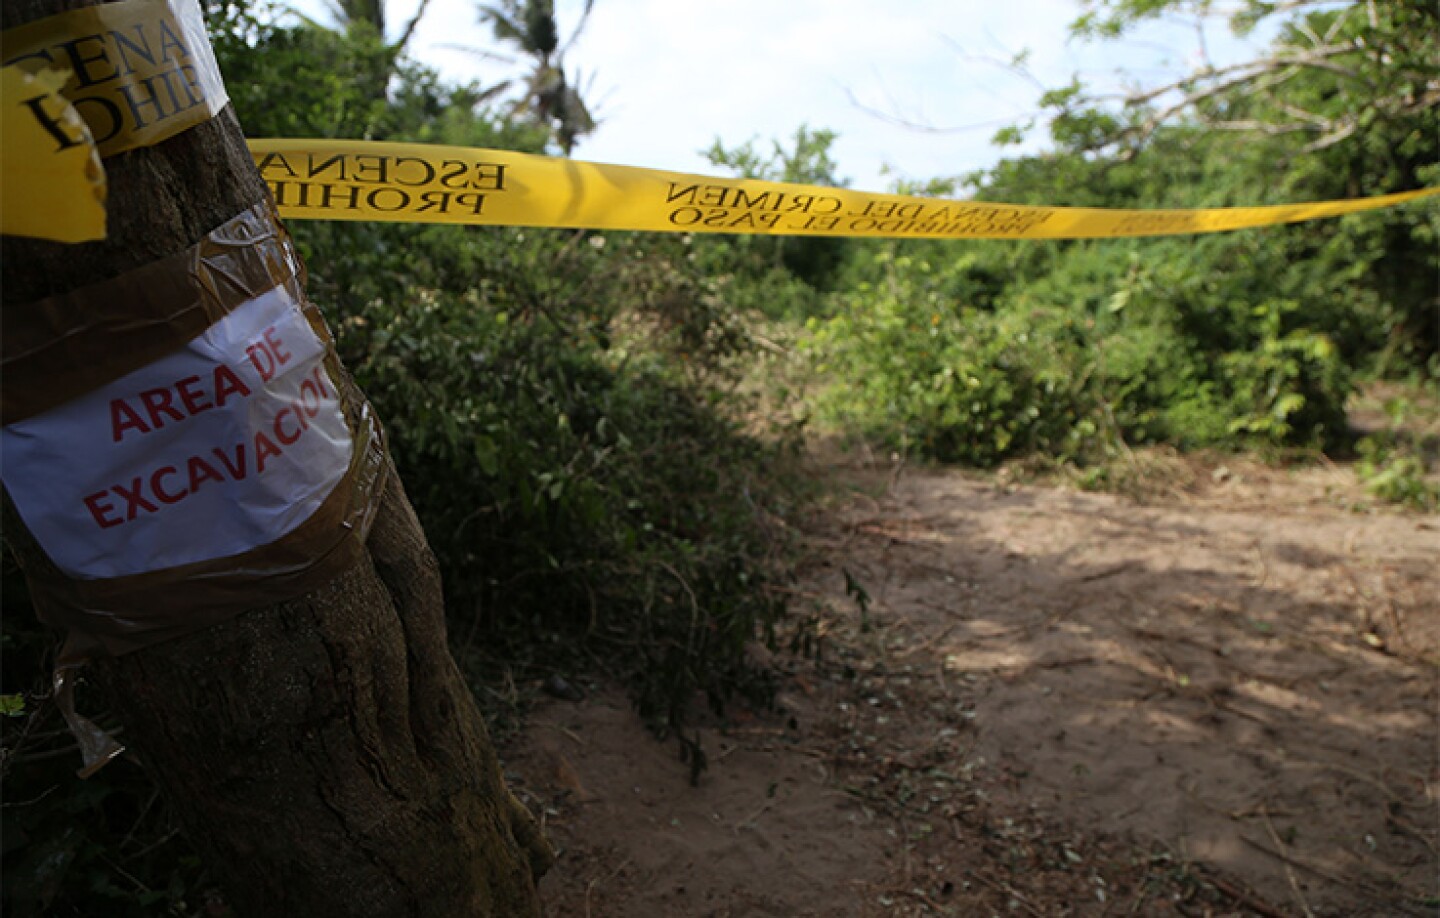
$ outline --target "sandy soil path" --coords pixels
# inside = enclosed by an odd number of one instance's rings
[[[847,494],[811,524],[794,609],[811,620],[819,655],[774,658],[784,676],[778,712],[734,712],[704,731],[711,767],[694,788],[674,746],[651,739],[615,689],[595,685],[584,703],[547,703],[507,755],[510,774],[545,817],[563,857],[543,887],[553,916],[1205,915],[1328,916],[1435,915],[1440,907],[1440,690],[1440,518],[1375,507],[1361,497],[1346,470],[1204,469],[1192,487],[1149,502],[1051,487],[1010,487],[956,472],[876,470],[854,464],[827,470],[849,483]]]

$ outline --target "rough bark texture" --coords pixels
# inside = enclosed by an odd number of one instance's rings
[[[257,607],[224,624],[122,657],[95,661],[93,671],[126,728],[125,741],[152,774],[239,915],[251,916],[538,916],[535,881],[552,857],[532,818],[507,791],[481,717],[447,649],[438,568],[393,469],[362,564],[301,599]],[[74,247],[6,237],[0,291],[7,303],[24,303],[105,279],[194,244],[205,233],[267,195],[231,109],[218,117],[157,146],[109,158],[110,238]],[[0,25],[8,27],[79,5],[73,0],[5,0]],[[29,566],[49,564],[7,513],[7,536]]]

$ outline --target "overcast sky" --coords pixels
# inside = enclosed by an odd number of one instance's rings
[[[1201,61],[1201,42],[1193,24],[1175,22],[1154,27],[1130,40],[1092,45],[1068,41],[1067,26],[1080,12],[1079,0],[597,0],[587,26],[566,57],[567,68],[580,75],[601,125],[574,150],[579,159],[703,173],[715,171],[700,153],[718,139],[726,146],[791,137],[799,125],[835,130],[840,136],[833,149],[842,174],[858,190],[887,190],[897,178],[921,180],[984,168],[1005,153],[989,143],[996,130],[1033,114],[1042,87],[1064,86],[1074,75],[1091,84],[1118,90],[1128,81],[1153,84],[1189,70]],[[520,72],[521,65],[485,60],[471,50],[495,50],[497,45],[477,20],[475,0],[432,0],[410,52],[452,80],[491,84]],[[1217,64],[1253,53],[1254,45],[1235,41],[1221,23],[1207,31],[1204,47]],[[568,37],[581,6],[580,0],[555,0],[564,38]],[[416,0],[390,0],[390,22],[397,31]],[[865,109],[934,128],[925,132],[899,126]],[[1029,78],[1004,65],[1027,50]],[[297,7],[315,9],[320,0],[301,0]]]

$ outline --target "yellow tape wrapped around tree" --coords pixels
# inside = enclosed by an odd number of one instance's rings
[[[103,239],[106,229],[104,201],[106,196],[105,173],[87,125],[59,91],[69,77],[65,71],[48,69],[31,74],[16,66],[0,68],[0,204],[0,233],[72,243]]]

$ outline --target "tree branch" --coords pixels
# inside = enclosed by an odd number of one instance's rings
[[[428,5],[431,0],[421,0],[413,17],[409,20],[397,42],[390,46],[397,55],[407,47]]]
[[[899,116],[873,107],[861,102],[853,90],[846,86],[845,91],[850,104],[867,114],[890,124],[923,133],[937,134],[958,133],[967,131],[1001,127],[1015,123],[1012,117],[999,118],[972,124],[944,127],[912,121]]]
[[[1201,71],[1144,92],[1133,94],[1127,98],[1127,103],[1133,105],[1145,104],[1171,92],[1183,90],[1205,80],[1236,74],[1241,75],[1216,84],[1228,89],[1266,73],[1297,66],[1331,70],[1365,82],[1356,73],[1328,62],[1332,58],[1364,50],[1361,46],[1352,43],[1341,45],[1324,45],[1301,54],[1277,55]]]

